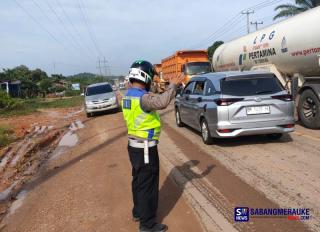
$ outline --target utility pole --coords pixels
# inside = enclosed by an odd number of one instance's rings
[[[98,60],[98,66],[97,68],[99,71],[101,77],[102,75],[101,62],[100,57]]]
[[[108,64],[108,62],[104,56],[103,64],[104,64],[105,73],[106,77],[107,75],[111,75],[110,72]]]
[[[56,64],[57,63],[53,62],[53,74],[56,74]]]
[[[97,66],[98,70],[99,68],[100,76],[106,76],[111,75],[108,64],[108,62],[104,56],[102,61],[99,56],[98,64],[98,68]]]
[[[258,30],[258,25],[262,25],[263,23],[263,21],[258,22],[258,21],[254,22],[250,22],[251,25],[255,25],[256,31]]]
[[[253,14],[254,12],[254,10],[249,10],[245,11],[242,11],[241,14],[246,14],[247,18],[247,32],[249,35],[250,31],[250,19],[249,18],[250,14]]]

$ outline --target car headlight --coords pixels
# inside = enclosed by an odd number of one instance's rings
[[[87,104],[85,105],[88,105],[93,104],[91,103],[93,102],[89,101],[84,102]]]
[[[116,97],[114,97],[116,96],[112,97],[111,96],[110,101],[115,102],[116,101]]]

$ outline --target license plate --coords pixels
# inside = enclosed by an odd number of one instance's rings
[[[270,114],[270,106],[254,106],[250,107],[246,107],[246,109],[247,115],[251,115],[264,114]]]

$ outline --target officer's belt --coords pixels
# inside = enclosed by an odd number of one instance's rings
[[[129,138],[129,146],[136,148],[145,148],[145,141],[143,140],[138,140]],[[153,147],[157,145],[158,143],[158,141],[153,140],[151,141],[146,142],[148,143],[148,147]]]

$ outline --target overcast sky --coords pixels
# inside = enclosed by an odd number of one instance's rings
[[[293,2],[292,0],[282,1],[244,0],[236,1],[214,0],[200,0],[194,1],[176,0],[25,0],[0,0],[0,68],[11,68],[21,64],[25,64],[32,69],[41,68],[50,74],[54,72],[68,75],[83,72],[89,72],[98,73],[98,60],[105,56],[112,74],[125,74],[133,61],[137,59],[144,59],[157,63],[177,50],[186,49],[205,49],[216,40],[228,41],[246,33],[246,20],[245,16],[236,15],[243,10],[255,6],[255,13],[250,15],[251,21],[264,20],[264,26],[272,24],[272,18],[275,14],[274,7],[281,3]],[[229,27],[214,34],[223,25],[234,18]]]

